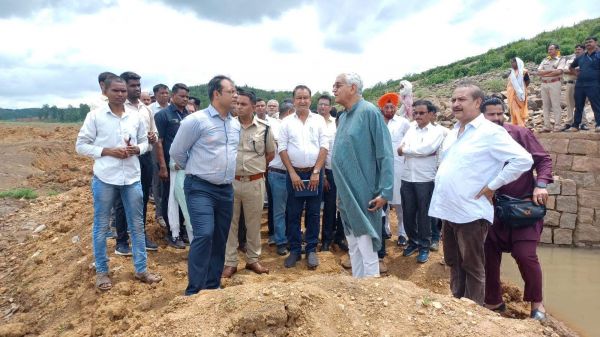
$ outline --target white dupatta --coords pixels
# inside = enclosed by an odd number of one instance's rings
[[[516,57],[516,61],[518,70],[518,75],[512,67],[511,69],[510,78],[512,86],[516,93],[517,97],[519,101],[525,101],[525,94],[524,71],[524,62],[520,58]]]

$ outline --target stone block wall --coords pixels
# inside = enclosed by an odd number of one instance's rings
[[[586,132],[560,133],[537,134],[538,139],[552,157],[555,183],[548,187],[549,194],[548,209],[542,234],[541,242],[550,244],[600,247],[600,133]]]

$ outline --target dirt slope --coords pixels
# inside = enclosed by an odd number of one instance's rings
[[[163,275],[163,282],[150,286],[134,281],[131,259],[113,255],[114,240],[107,240],[114,288],[106,293],[98,293],[94,287],[93,255],[91,246],[92,204],[90,189],[91,161],[75,155],[73,148],[77,130],[74,126],[37,126],[29,128],[0,124],[0,135],[10,131],[10,137],[1,139],[4,144],[27,141],[21,151],[32,156],[31,163],[39,172],[30,173],[21,184],[43,190],[66,191],[57,195],[43,196],[31,202],[0,200],[6,211],[0,215],[0,336],[131,336],[368,336],[573,336],[556,321],[545,327],[534,321],[503,318],[468,301],[454,299],[448,295],[448,271],[441,263],[441,253],[433,253],[430,262],[420,266],[413,258],[403,258],[393,242],[388,241],[390,276],[362,281],[355,280],[340,266],[341,252],[319,252],[321,264],[316,271],[309,271],[303,262],[295,269],[283,269],[283,258],[264,242],[262,261],[272,270],[269,275],[257,275],[242,269],[218,291],[207,291],[192,297],[182,296],[187,280],[187,250],[176,250],[162,245],[158,252],[148,254],[149,269]],[[506,295],[513,316],[521,318],[526,311],[518,290],[509,287]],[[164,231],[150,218],[148,225],[151,237],[160,241]]]

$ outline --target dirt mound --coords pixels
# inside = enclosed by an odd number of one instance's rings
[[[79,128],[76,124],[67,126],[45,123],[36,123],[35,127],[16,124],[4,124],[0,125],[2,137],[0,143],[2,158],[0,162],[0,190],[21,186],[32,187],[42,194],[49,192],[62,192],[74,187],[87,185],[91,176],[91,160],[77,155],[75,151],[75,141]]]
[[[416,286],[412,283],[392,277],[375,279],[357,280],[347,276],[332,276],[315,275],[301,278],[292,282],[275,282],[255,284],[246,284],[217,291],[210,291],[191,298],[176,298],[165,308],[168,313],[155,322],[135,332],[134,336],[162,336],[168,334],[180,335],[221,336],[337,336],[341,335],[358,336],[423,336],[427,335],[444,336],[502,336],[506,335],[533,336],[544,335],[545,328],[534,322],[509,320],[482,308],[470,301],[458,300],[445,295],[437,295]]]

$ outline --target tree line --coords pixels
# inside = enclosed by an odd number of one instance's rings
[[[55,105],[51,106],[46,104],[39,108],[13,109],[8,109],[0,108],[0,120],[16,121],[21,120],[29,120],[36,119],[41,121],[54,122],[76,122],[83,121],[90,110],[90,107],[86,104],[81,104],[77,107],[70,105],[65,108],[60,108]]]

